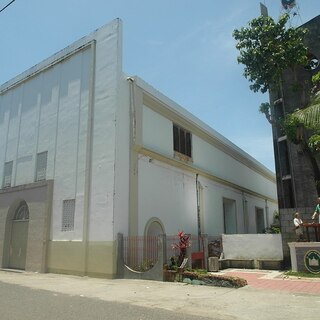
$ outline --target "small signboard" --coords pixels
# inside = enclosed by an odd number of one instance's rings
[[[304,262],[306,269],[310,272],[314,274],[319,274],[320,272],[320,252],[317,250],[310,250],[308,251],[307,251],[304,257]]]

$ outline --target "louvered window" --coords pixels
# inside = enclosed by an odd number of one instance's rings
[[[3,185],[3,188],[10,187],[11,187],[12,173],[13,165],[13,161],[9,161],[11,162],[6,162],[4,165]]]
[[[46,179],[47,161],[47,151],[45,152],[39,153],[37,154],[36,173],[35,181],[45,180]]]
[[[191,140],[192,137],[190,132],[182,128],[175,124],[173,126],[173,139],[174,151],[178,152],[187,156],[190,158],[192,157],[192,144]]]
[[[75,199],[72,199],[68,200],[64,200],[63,203],[62,225],[61,231],[65,232],[68,231],[73,231],[74,229],[74,225],[75,205]]]

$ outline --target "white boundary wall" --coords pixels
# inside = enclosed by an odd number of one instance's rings
[[[281,234],[239,234],[235,235],[222,235],[223,247],[224,259],[250,259],[257,260],[261,259],[270,260],[283,260],[283,254],[282,245]]]

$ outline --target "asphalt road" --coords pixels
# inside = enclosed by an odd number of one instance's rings
[[[192,319],[231,320],[281,320],[285,319],[296,320],[319,320],[320,300],[320,295],[314,294],[291,293],[272,290],[259,289],[248,286],[239,289],[192,285],[166,282],[142,280],[116,279],[101,279],[53,274],[41,274],[28,272],[16,273],[1,270],[0,275],[0,320],[57,320],[61,319],[92,320],[98,319],[155,320],[162,319],[187,320]],[[278,272],[274,271],[267,275],[273,279]],[[280,278],[276,281],[286,281]]]
[[[0,282],[0,320],[58,320],[62,319],[75,320],[94,320],[99,319],[126,320],[169,319],[182,320],[201,319],[205,320],[210,318],[191,316],[157,308],[145,308],[131,305],[127,303],[109,302],[91,298],[69,295],[24,287],[17,285]]]

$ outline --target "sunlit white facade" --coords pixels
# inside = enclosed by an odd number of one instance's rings
[[[113,277],[116,272],[116,241],[118,232],[130,235],[176,234],[179,229],[193,234],[260,233],[273,222],[273,214],[277,208],[275,175],[258,162],[201,121],[137,77],[127,77],[122,70],[122,22],[116,20],[71,45],[0,87],[0,262],[3,267],[31,270],[95,275]],[[17,219],[19,208],[28,208],[28,217]]]

